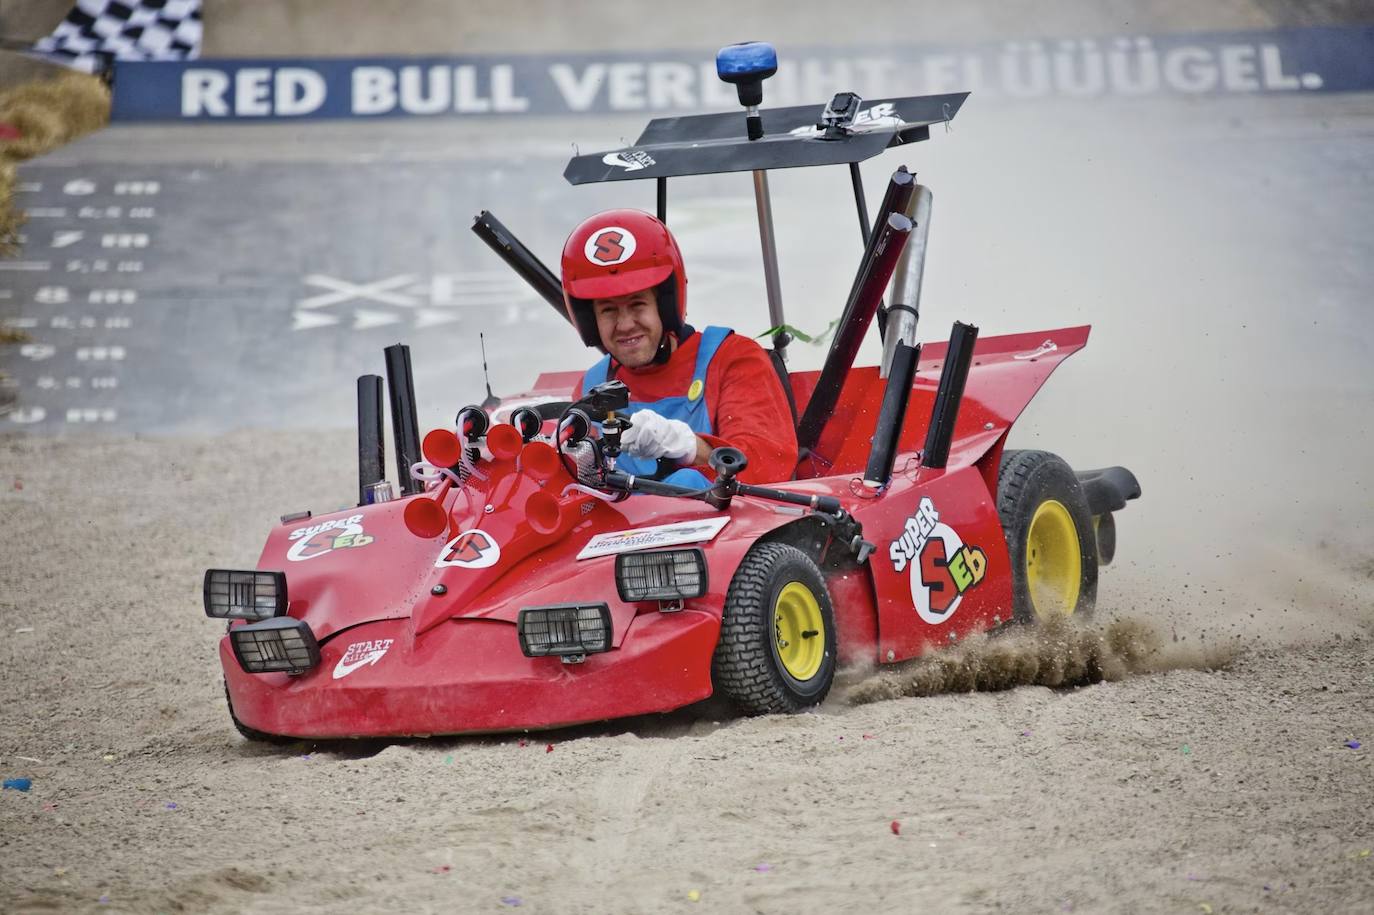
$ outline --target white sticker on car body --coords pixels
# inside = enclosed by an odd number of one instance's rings
[[[376,539],[366,533],[362,524],[362,515],[358,514],[345,518],[335,519],[296,529],[290,532],[288,538],[292,543],[287,552],[287,561],[302,562],[341,549],[367,546]]]
[[[1058,348],[1052,339],[1046,339],[1040,346],[1033,350],[1022,353],[1014,354],[1013,358],[1017,360],[1030,360],[1057,351]]]
[[[332,678],[336,680],[344,677],[361,667],[376,664],[387,652],[393,643],[393,638],[350,643],[347,647],[344,654],[333,669]]]
[[[490,567],[498,562],[501,554],[499,545],[493,537],[478,529],[472,529],[461,533],[447,543],[435,562],[435,568],[457,567],[474,569]]]
[[[730,517],[717,517],[599,534],[590,539],[577,556],[578,560],[645,549],[711,541],[729,522]]]

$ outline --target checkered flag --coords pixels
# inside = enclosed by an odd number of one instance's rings
[[[39,40],[32,48],[33,53],[87,73],[107,71],[112,60],[147,61],[174,61],[198,58],[202,39],[201,0],[77,0],[76,4],[52,34]]]

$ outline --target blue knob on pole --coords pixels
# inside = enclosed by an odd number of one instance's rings
[[[747,81],[761,83],[761,81],[775,74],[777,69],[777,54],[775,48],[769,43],[756,41],[733,44],[719,50],[716,60],[718,77],[723,81],[739,85]]]
[[[762,136],[761,121],[757,109],[762,103],[762,81],[776,73],[778,60],[775,48],[770,43],[757,41],[728,45],[718,52],[716,62],[718,76],[722,81],[736,85],[740,103],[748,109],[747,125],[749,138],[753,140]]]

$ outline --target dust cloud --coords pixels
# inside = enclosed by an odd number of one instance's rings
[[[1035,685],[1062,689],[1122,679],[1126,676],[1180,669],[1219,670],[1229,667],[1243,651],[1239,637],[1211,644],[1166,637],[1160,629],[1136,619],[1117,619],[1102,625],[1078,623],[1067,619],[1054,619],[1040,626],[1016,628],[974,636],[959,646],[930,654],[861,678],[842,689],[840,699],[853,706],[902,697],[924,697],[947,693],[990,692]]]

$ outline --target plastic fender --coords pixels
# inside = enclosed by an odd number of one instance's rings
[[[870,664],[876,661],[879,653],[876,596],[871,574],[868,568],[858,568],[826,575],[826,584],[832,604],[837,632],[838,660],[841,666],[853,664]]]
[[[894,662],[917,656],[930,647],[942,646],[1011,618],[1012,595],[1009,558],[996,506],[977,467],[898,474],[882,497],[852,509],[877,549],[868,561],[877,600],[879,662]]]

